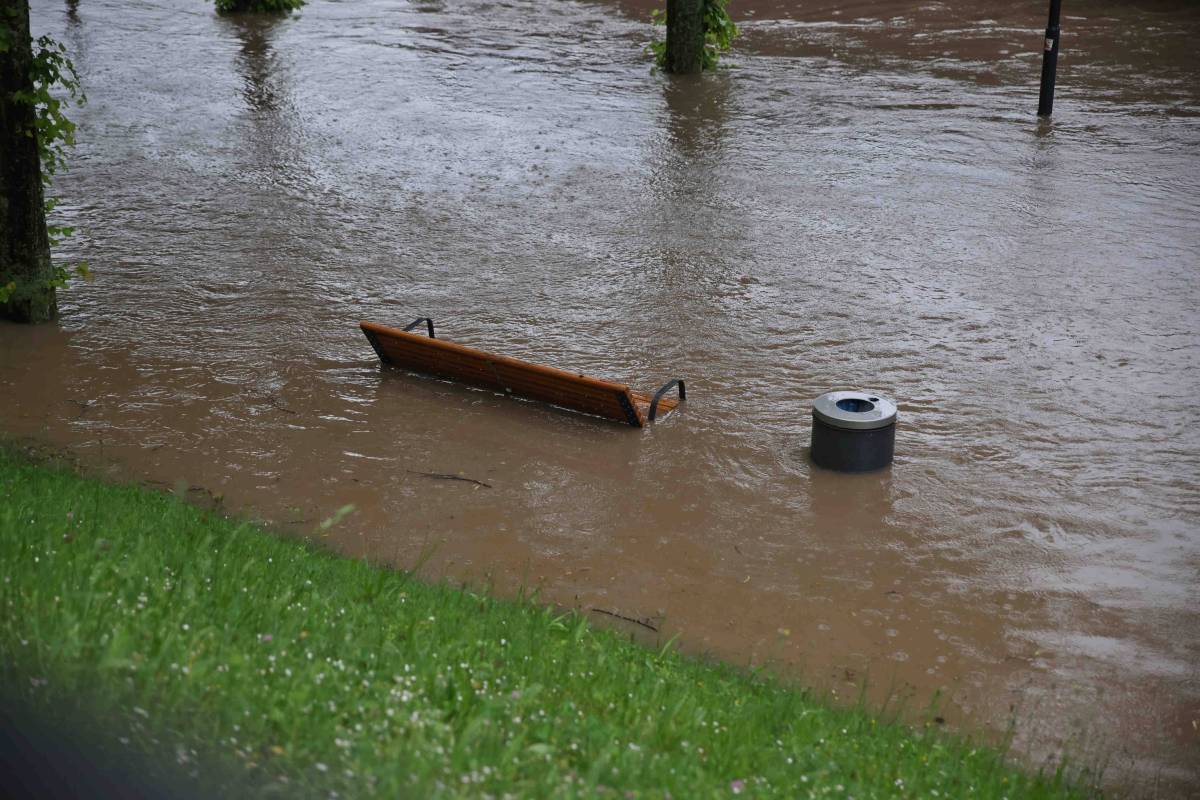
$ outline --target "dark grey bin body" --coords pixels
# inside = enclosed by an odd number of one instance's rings
[[[814,417],[812,431],[811,448],[813,461],[820,467],[845,472],[864,472],[883,468],[892,463],[894,455],[895,422],[883,428],[868,430],[848,430],[835,428]]]
[[[814,401],[811,446],[812,460],[820,467],[843,472],[866,472],[884,468],[893,462],[897,413],[893,402],[872,393],[845,390],[826,393]]]

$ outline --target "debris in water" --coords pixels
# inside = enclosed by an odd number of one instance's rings
[[[452,474],[442,473],[434,473],[411,470],[405,470],[409,473],[432,479],[441,480],[450,480],[470,483],[487,488],[493,488],[492,485],[478,480]]]
[[[612,611],[593,607],[589,610],[602,614],[633,623],[639,625],[657,633],[659,629],[648,621],[626,616]]]

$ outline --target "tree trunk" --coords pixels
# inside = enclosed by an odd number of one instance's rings
[[[667,0],[666,72],[678,74],[689,74],[700,73],[703,68],[703,55],[705,40],[703,25],[703,12],[704,0]]]
[[[39,322],[53,319],[57,313],[55,289],[50,284],[52,273],[36,127],[36,113],[33,103],[15,98],[17,92],[32,96],[32,45],[29,24],[29,0],[0,0],[0,289],[14,282],[16,286],[6,302],[0,304],[0,316],[23,322]]]

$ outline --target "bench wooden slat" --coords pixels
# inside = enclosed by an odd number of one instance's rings
[[[653,395],[649,393],[631,392],[626,385],[487,352],[445,340],[431,338],[388,326],[362,321],[360,327],[383,362],[397,366],[545,402],[639,427],[646,424]],[[677,406],[679,400],[663,396],[658,403],[658,415],[664,415]]]

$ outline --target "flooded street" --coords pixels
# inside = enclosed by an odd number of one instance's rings
[[[356,506],[324,539],[339,551],[513,593],[523,584],[638,636],[678,635],[686,650],[775,669],[843,697],[900,697],[913,710],[937,700],[947,725],[998,740],[1012,724],[1015,749],[1034,766],[1066,750],[1078,764],[1106,763],[1105,783],[1134,796],[1194,797],[1200,782],[1200,138],[1200,7],[1185,2],[1066,2],[1055,119],[1035,120],[1044,1],[732,3],[744,29],[725,71],[692,80],[650,72],[648,3],[316,0],[290,20],[222,20],[198,0],[32,2],[34,31],[62,39],[78,66],[90,104],[74,113],[80,141],[56,187],[63,219],[81,230],[57,255],[88,260],[97,279],[60,293],[61,324],[34,328],[0,325],[0,432],[69,450],[110,475],[217,495],[223,507],[305,536],[346,503]],[[688,379],[688,403],[644,432],[382,368],[357,326],[360,319],[399,324],[430,315],[442,338],[653,389],[671,377]],[[808,463],[809,405],[821,392],[860,386],[895,398],[901,410],[893,469],[859,477],[825,473]],[[454,474],[489,485],[439,479],[421,473]]]

